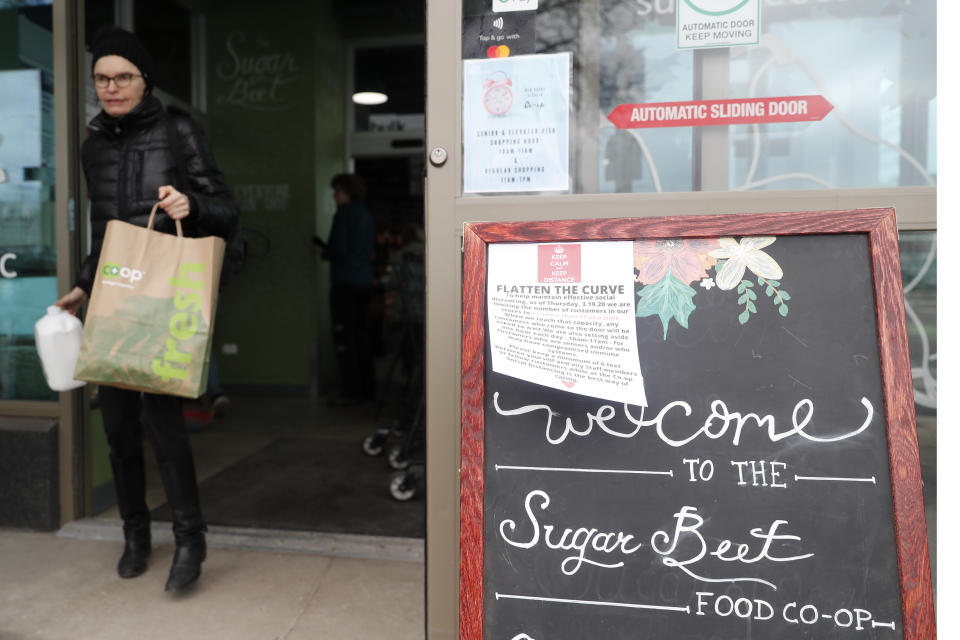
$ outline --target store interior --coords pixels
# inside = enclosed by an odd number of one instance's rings
[[[205,128],[218,161],[240,205],[248,253],[242,273],[221,293],[212,355],[220,370],[224,395],[214,411],[210,397],[184,405],[195,454],[205,520],[212,526],[421,538],[425,532],[423,465],[423,160],[425,75],[423,2],[322,2],[308,9],[297,3],[279,3],[287,9],[266,11],[255,2],[135,3],[134,30],[157,53],[160,98],[190,111]],[[329,179],[340,172],[354,172],[367,183],[367,205],[376,220],[375,287],[370,313],[378,388],[365,402],[350,406],[330,406],[339,386],[329,310],[329,264],[322,260],[312,238],[328,238],[335,209]],[[86,429],[89,516],[118,518],[94,389]],[[169,511],[154,461],[148,452],[148,503],[155,521],[167,521]],[[113,2],[86,2],[88,39],[98,24],[118,19]],[[379,106],[353,103],[349,96],[360,90],[383,92],[388,100]],[[201,83],[180,71],[187,67],[202,75]],[[207,63],[196,68],[197,42]]]

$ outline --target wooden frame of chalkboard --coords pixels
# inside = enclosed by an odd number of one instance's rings
[[[731,237],[793,237],[806,241],[849,235],[866,236],[865,284],[872,281],[880,387],[885,427],[893,521],[875,524],[878,529],[894,531],[899,590],[900,628],[874,621],[871,633],[892,632],[885,637],[926,640],[936,637],[910,362],[908,352],[895,215],[893,209],[850,210],[628,219],[593,219],[499,223],[469,223],[464,226],[463,314],[462,319],[462,393],[460,518],[460,639],[481,640],[485,636],[485,435],[485,407],[490,411],[485,385],[490,345],[487,311],[488,248],[499,243],[572,243],[593,241],[695,239]],[[850,610],[836,611],[836,627],[861,629],[861,623]],[[750,603],[730,600],[731,611],[740,616]],[[698,593],[698,615],[704,607],[707,597]],[[868,630],[867,611],[855,609]],[[507,637],[528,638],[533,636],[510,632]],[[755,620],[765,620],[758,603]]]

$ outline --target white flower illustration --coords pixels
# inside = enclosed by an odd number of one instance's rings
[[[715,281],[711,278],[702,278],[699,283],[701,287],[708,290],[715,286]]]
[[[716,285],[722,290],[729,290],[734,288],[740,283],[747,268],[758,276],[768,279],[778,279],[782,277],[783,271],[777,262],[761,249],[773,243],[777,238],[768,236],[766,237],[747,237],[738,242],[734,238],[727,237],[718,239],[721,247],[710,252],[713,257],[727,260],[718,271],[716,275]]]

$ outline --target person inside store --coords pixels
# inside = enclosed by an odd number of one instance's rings
[[[373,260],[376,238],[376,223],[365,204],[366,188],[361,178],[354,174],[342,173],[334,176],[331,181],[336,209],[328,241],[314,240],[321,250],[321,257],[330,262],[330,310],[333,327],[333,340],[340,377],[340,392],[329,399],[329,405],[338,406],[358,404],[372,399],[376,391],[371,332],[371,300],[374,284]]]
[[[216,235],[225,238],[239,222],[239,211],[201,130],[187,115],[168,113],[152,91],[155,85],[155,67],[152,57],[135,35],[118,27],[104,27],[92,41],[92,76],[102,110],[90,123],[91,132],[82,145],[81,158],[90,200],[91,251],[81,265],[75,286],[55,304],[75,315],[90,296],[107,223],[117,219],[146,228],[152,206],[160,200],[155,230],[176,234],[175,220],[181,221],[184,236],[197,237]],[[205,524],[201,509],[195,465],[180,398],[101,385],[98,393],[125,541],[117,569],[121,578],[137,577],[146,571],[151,549],[150,511],[145,500],[145,469],[142,431],[146,433],[156,458],[172,517],[172,527],[176,546],[165,589],[177,593],[196,583],[206,556]],[[178,184],[178,176],[185,175],[188,184]]]

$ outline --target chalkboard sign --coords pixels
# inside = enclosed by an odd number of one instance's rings
[[[674,218],[466,224],[465,229],[462,398],[460,638],[472,640],[638,640],[935,639],[930,573],[894,211],[868,210]]]

